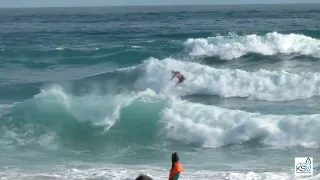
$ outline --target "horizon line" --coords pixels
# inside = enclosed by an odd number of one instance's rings
[[[12,6],[4,7],[0,7],[0,9],[20,9],[27,8],[25,9],[38,8],[88,8],[107,7],[147,7],[166,6],[223,6],[242,5],[240,6],[247,5],[285,5],[304,4],[320,4],[320,1],[319,3],[311,2],[297,2],[293,3],[240,3],[229,3],[225,4],[221,3],[213,4],[171,4],[156,4],[152,5],[148,4],[132,5],[103,5],[83,6],[39,6],[34,6],[16,7]]]

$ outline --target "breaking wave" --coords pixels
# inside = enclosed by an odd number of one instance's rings
[[[318,58],[320,57],[320,40],[315,38],[310,37],[300,34],[296,34],[292,33],[288,34],[283,34],[276,32],[272,32],[261,36],[254,34],[242,36],[239,36],[235,34],[230,34],[230,36],[217,36],[205,38],[190,38],[186,41],[184,43],[185,46],[190,55],[195,56],[217,56],[223,59],[229,60],[241,57],[249,53],[258,53],[264,55],[273,55],[278,53],[307,55],[312,56]]]
[[[151,90],[147,90],[130,94],[118,94],[98,96],[94,95],[87,95],[82,97],[74,96],[66,92],[59,86],[53,86],[43,90],[40,94],[31,99],[18,103],[7,109],[0,119],[2,128],[0,130],[2,147],[20,148],[36,147],[41,147],[47,149],[67,149],[86,150],[103,149],[108,147],[108,151],[116,151],[121,147],[126,147],[130,145],[155,145],[163,141],[179,141],[184,144],[190,144],[199,147],[217,148],[230,145],[239,145],[253,142],[263,145],[276,148],[299,146],[314,148],[320,146],[320,135],[317,130],[320,126],[320,114],[298,116],[290,115],[266,115],[236,110],[232,110],[184,101],[177,97],[173,97],[157,94]]]
[[[223,97],[245,97],[252,100],[281,101],[302,99],[320,95],[320,74],[316,73],[302,72],[298,74],[291,73],[284,71],[276,71],[260,70],[253,72],[249,72],[244,70],[234,69],[219,69],[203,65],[196,63],[179,61],[174,59],[168,58],[161,60],[151,58],[145,62],[145,68],[143,76],[136,81],[136,86],[140,88],[150,88],[159,93],[163,92],[167,94],[182,96],[199,94],[204,95],[217,95]],[[169,82],[171,69],[180,71],[185,75],[186,79],[183,84],[173,88],[173,83]]]

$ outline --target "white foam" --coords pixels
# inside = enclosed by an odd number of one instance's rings
[[[10,130],[6,127],[5,126],[1,127],[1,131],[2,137],[0,141],[0,144],[2,148],[9,149],[14,148],[14,146],[24,146],[30,144],[36,144],[46,149],[54,150],[58,148],[57,137],[58,139],[58,137],[55,132],[46,132],[46,133],[39,136],[36,135],[36,129],[35,125],[29,123],[25,125],[24,126],[25,131],[22,133],[16,132],[15,129],[10,129]]]
[[[4,113],[5,114],[8,110],[9,109],[15,105],[13,104],[17,104],[15,103],[11,104],[0,104],[0,119]]]
[[[60,46],[54,49],[58,50],[64,50],[65,48],[61,46]]]
[[[167,58],[161,61],[154,58],[145,61],[144,74],[137,80],[136,85],[139,88],[150,88],[158,93],[166,91],[168,93],[181,96],[198,94],[213,95],[218,95],[222,97],[246,97],[250,99],[254,99],[272,101],[279,101],[301,99],[308,98],[314,96],[320,95],[320,73],[303,73],[295,74],[284,71],[275,71],[261,70],[254,72],[248,72],[243,70],[231,69],[219,69],[195,63],[179,61],[173,59]],[[172,86],[172,82],[168,81],[171,77],[171,70],[176,70],[185,75],[186,79],[183,83],[176,87],[170,87],[168,90],[168,86]]]
[[[274,32],[261,36],[254,34],[243,36],[238,36],[233,34],[229,36],[219,36],[204,38],[190,38],[184,43],[187,50],[192,55],[197,56],[201,55],[210,56],[219,56],[220,58],[229,60],[231,59],[238,58],[246,54],[251,53],[257,53],[265,55],[273,55],[279,53],[283,53],[287,54],[294,53],[305,55],[308,55],[316,57],[320,57],[320,40],[310,37],[303,35],[291,33],[289,34],[283,34],[275,32]]]
[[[143,166],[139,165],[133,166],[127,166],[119,165],[116,167],[111,165],[105,165],[105,167],[98,168],[82,169],[78,169],[74,168],[72,169],[60,170],[56,172],[52,173],[48,172],[18,172],[10,171],[0,172],[0,175],[2,178],[19,180],[22,179],[68,179],[72,180],[75,179],[95,179],[118,180],[132,180],[136,178],[140,174],[145,174],[156,180],[168,179],[169,168],[165,168],[150,166]],[[281,172],[255,172],[251,171],[247,172],[209,171],[198,171],[190,169],[185,169],[185,172],[181,173],[179,179],[185,179],[192,180],[196,179],[205,180],[213,180],[211,179],[220,180],[281,180],[294,180],[292,179],[301,180],[299,179],[314,180],[319,179],[319,174],[311,177],[297,178],[291,173]]]
[[[257,113],[250,113],[238,110],[230,110],[214,106],[192,103],[185,101],[177,100],[173,100],[170,106],[163,110],[162,118],[162,122],[164,125],[165,134],[170,138],[190,144],[194,144],[201,147],[214,148],[230,145],[247,143],[251,141],[256,141],[253,143],[261,143],[270,147],[279,148],[283,148],[295,146],[301,146],[309,148],[318,148],[320,144],[320,133],[318,130],[320,127],[320,114],[296,116],[292,115],[265,115]]]

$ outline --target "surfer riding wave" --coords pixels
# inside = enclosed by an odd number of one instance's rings
[[[173,71],[171,71],[172,75],[172,79],[171,77],[170,81],[175,77],[176,77],[180,80],[177,82],[177,85],[183,82],[185,79],[184,75],[183,75],[178,71],[171,70]]]

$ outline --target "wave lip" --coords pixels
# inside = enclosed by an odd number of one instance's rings
[[[276,32],[272,32],[265,35],[261,36],[254,34],[244,36],[240,36],[233,34],[229,36],[219,36],[204,38],[190,38],[185,41],[184,44],[186,48],[190,55],[195,56],[217,56],[222,59],[229,60],[241,57],[249,53],[256,53],[264,55],[273,55],[278,53],[291,54],[293,53],[303,55],[307,55],[312,56],[318,58],[320,57],[320,40],[310,37],[304,35],[291,33],[289,34],[283,34]]]
[[[157,92],[163,92],[167,94],[171,94],[181,96],[200,94],[207,95],[218,95],[222,97],[246,97],[253,100],[280,101],[292,100],[308,98],[315,96],[320,95],[320,73],[303,73],[295,74],[284,71],[276,71],[260,70],[255,72],[251,72],[235,69],[219,69],[195,63],[179,61],[168,58],[161,60],[152,58],[144,62],[146,67],[145,67],[143,76],[135,83],[140,88],[150,88]],[[169,82],[171,69],[180,71],[185,75],[186,79],[183,83],[176,87],[174,87],[172,82]]]

